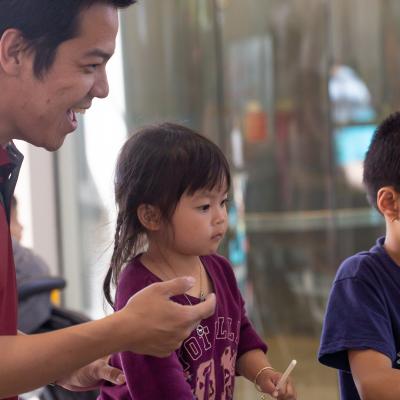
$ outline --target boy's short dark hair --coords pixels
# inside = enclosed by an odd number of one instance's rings
[[[392,186],[396,191],[400,193],[400,112],[395,112],[386,118],[378,127],[375,132],[365,158],[364,165],[363,181],[366,188],[368,200],[377,210],[377,194],[380,189],[385,186]]]
[[[25,38],[28,46],[35,54],[34,65],[34,75],[39,78],[50,68],[53,63],[58,46],[65,41],[73,38],[79,34],[79,15],[82,10],[91,6],[96,3],[103,3],[112,5],[118,8],[123,8],[133,4],[137,0],[0,0],[0,38],[6,30],[12,28],[20,30]]]

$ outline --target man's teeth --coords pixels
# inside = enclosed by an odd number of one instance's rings
[[[86,111],[86,109],[80,108],[75,108],[72,110],[76,113],[84,114]]]

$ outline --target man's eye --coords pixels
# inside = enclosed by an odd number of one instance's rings
[[[90,64],[85,67],[85,68],[87,72],[93,72],[97,69],[98,65],[99,64]]]

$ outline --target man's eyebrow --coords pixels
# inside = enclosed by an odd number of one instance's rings
[[[96,48],[89,51],[84,54],[84,57],[99,57],[104,59],[104,61],[106,61],[111,58],[112,54]]]

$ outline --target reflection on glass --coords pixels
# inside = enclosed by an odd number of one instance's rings
[[[382,220],[368,205],[361,184],[361,168],[363,156],[377,122],[391,110],[400,108],[400,3],[396,0],[334,0],[217,0],[145,0],[122,15],[122,30],[127,127],[129,132],[142,124],[171,119],[195,128],[219,144],[230,158],[234,180],[234,192],[230,211],[231,229],[225,249],[236,269],[239,282],[246,295],[253,320],[270,345],[270,357],[276,368],[283,370],[294,357],[299,363],[292,375],[297,383],[299,398],[332,400],[338,398],[336,372],[318,364],[316,357],[325,305],[332,279],[341,260],[358,251],[369,247],[382,231]],[[256,394],[251,384],[239,384],[235,399],[247,399]]]

